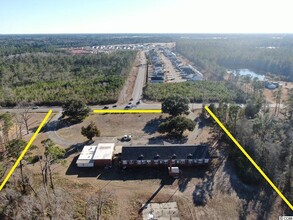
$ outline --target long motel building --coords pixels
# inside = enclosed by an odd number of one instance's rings
[[[204,165],[209,163],[211,159],[208,149],[208,145],[143,145],[135,146],[122,146],[120,157],[119,156],[120,163],[123,167],[144,166],[191,166]],[[115,143],[99,143],[98,145],[84,146],[84,147],[76,162],[78,167],[88,167],[111,166],[114,154],[115,148]]]
[[[123,167],[140,166],[189,166],[204,165],[210,163],[210,157],[207,145],[148,145],[146,146],[126,146],[122,148],[121,161]]]

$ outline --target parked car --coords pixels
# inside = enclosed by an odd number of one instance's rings
[[[109,106],[104,106],[103,109],[109,109]]]
[[[140,100],[136,102],[136,106],[137,105],[141,103]]]
[[[131,98],[130,101],[133,101],[133,98]]]
[[[39,106],[33,106],[32,109],[34,110],[35,109],[39,109]]]
[[[131,109],[132,107],[132,106],[128,104],[129,105],[126,105],[124,109]]]
[[[130,135],[124,135],[121,139],[122,142],[127,141],[125,142],[131,141],[132,136]]]
[[[116,108],[117,106],[118,105],[113,105],[112,108]]]

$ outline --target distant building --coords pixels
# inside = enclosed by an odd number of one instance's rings
[[[154,83],[164,83],[165,79],[164,76],[152,76],[151,78],[151,82]]]
[[[279,83],[277,82],[270,82],[266,81],[265,83],[265,87],[268,89],[275,89],[279,87]]]
[[[122,149],[121,158],[122,166],[126,167],[133,166],[192,166],[208,164],[210,160],[210,156],[208,150],[208,146],[206,145],[165,145],[161,146],[157,145],[147,145],[145,146],[124,146]]]
[[[100,143],[96,146],[84,146],[84,147],[81,153],[76,162],[77,166],[80,167],[85,167],[104,166],[110,166],[112,165],[112,161],[115,144],[113,143]]]

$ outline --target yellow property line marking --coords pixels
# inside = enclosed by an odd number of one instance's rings
[[[114,110],[110,109],[112,110],[93,110],[94,113],[101,113],[99,114],[104,113],[143,113],[141,114],[150,113],[162,113],[162,110],[152,109],[134,109],[136,110],[130,109],[120,110],[116,109]]]
[[[38,134],[44,125],[47,121],[52,112],[52,110],[49,110],[45,117],[34,134],[33,135],[29,142],[28,142],[26,146],[22,152],[19,157],[16,161],[13,166],[10,170],[9,172],[2,183],[1,183],[0,187],[0,191],[1,191],[6,183],[9,179],[12,174],[20,162],[23,158],[26,153],[32,144],[33,142],[36,138]]]
[[[205,106],[206,111],[207,111],[218,124],[241,151],[248,159],[258,171],[271,186],[283,200],[291,209],[292,210],[293,210],[293,206],[292,205],[282,193],[269,178],[262,170],[257,164],[250,156],[245,150],[233,136],[225,127],[221,122],[213,113],[209,108],[208,106]]]

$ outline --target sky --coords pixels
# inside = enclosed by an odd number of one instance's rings
[[[0,34],[34,34],[57,33],[293,33],[293,27],[291,23],[293,19],[292,6],[291,0],[258,0],[0,0]]]

